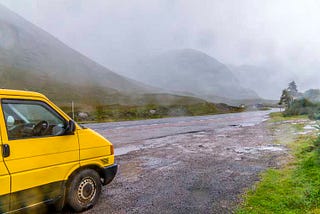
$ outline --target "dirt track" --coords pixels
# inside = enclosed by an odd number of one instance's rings
[[[275,137],[270,124],[264,121],[269,112],[254,112],[248,113],[202,117],[157,120],[144,122],[132,122],[90,125],[95,129],[107,137],[115,144],[117,156],[116,161],[119,165],[119,171],[114,181],[108,186],[103,188],[102,197],[97,205],[85,213],[231,213],[240,202],[242,193],[258,181],[259,173],[269,167],[278,167],[287,153],[286,148],[272,144]]]

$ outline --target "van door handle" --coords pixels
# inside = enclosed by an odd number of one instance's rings
[[[2,155],[5,159],[5,157],[9,157],[10,155],[10,146],[7,144],[3,144],[2,149]]]

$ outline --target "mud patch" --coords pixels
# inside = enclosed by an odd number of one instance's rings
[[[129,182],[135,182],[139,180],[139,175],[141,175],[143,171],[143,168],[139,165],[141,164],[135,161],[130,161],[132,162],[129,162],[120,166],[119,169],[119,174],[121,174],[121,178],[122,177],[126,178],[126,181]]]

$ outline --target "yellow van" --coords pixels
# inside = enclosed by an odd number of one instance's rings
[[[42,94],[33,92],[0,89],[0,139],[1,152],[0,165],[0,213],[8,213],[30,208],[45,204],[53,204],[60,210],[67,204],[73,209],[78,212],[85,210],[93,206],[98,201],[102,186],[112,181],[117,171],[117,166],[114,162],[114,152],[113,145],[107,140],[92,130],[79,125],[72,120],[61,110]]]

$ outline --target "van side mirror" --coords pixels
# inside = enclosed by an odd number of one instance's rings
[[[69,120],[66,125],[65,128],[65,133],[63,134],[74,134],[76,126],[75,127],[75,122],[73,120]]]

